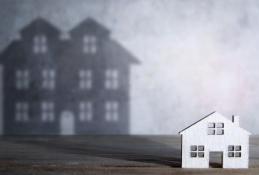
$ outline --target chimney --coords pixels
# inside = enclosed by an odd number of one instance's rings
[[[237,116],[233,115],[232,117],[232,121],[234,125],[239,126],[239,116]]]

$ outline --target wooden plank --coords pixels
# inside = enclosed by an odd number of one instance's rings
[[[2,137],[0,140],[0,170],[1,174],[15,173],[22,174],[30,173],[39,174],[62,174],[70,172],[78,174],[82,173],[105,174],[103,173],[120,174],[200,174],[259,174],[259,137],[252,137],[250,148],[250,168],[246,170],[207,169],[184,169],[180,168],[181,163],[180,146],[180,137],[176,136],[69,136],[65,137],[57,136],[31,137],[33,136],[22,137]]]

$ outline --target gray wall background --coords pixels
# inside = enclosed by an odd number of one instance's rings
[[[37,17],[41,16],[47,19],[65,32],[72,28],[87,17],[93,17],[112,31],[112,37],[118,41],[141,61],[141,65],[133,68],[131,76],[131,134],[174,134],[194,121],[215,110],[230,118],[232,114],[241,115],[241,126],[255,134],[259,134],[259,11],[259,0],[226,0],[222,1],[212,0],[141,0],[137,1],[125,0],[99,0],[95,1],[77,0],[0,0],[0,50],[4,49],[17,35],[19,30]]]

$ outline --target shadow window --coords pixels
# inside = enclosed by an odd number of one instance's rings
[[[53,90],[55,88],[55,84],[56,74],[55,70],[51,69],[44,69],[42,72],[42,76],[43,80],[42,83],[42,87],[45,89]]]
[[[29,106],[27,102],[17,102],[15,106],[15,120],[18,122],[25,122],[29,121],[29,116],[28,112],[29,110]]]
[[[79,107],[79,117],[80,121],[91,121],[93,116],[92,105],[92,103],[90,102],[80,102]]]
[[[53,122],[54,120],[54,103],[52,102],[42,102],[41,105],[42,115],[41,113],[42,117],[42,121],[45,122]]]
[[[35,37],[34,35],[33,42],[33,52],[36,54],[42,53],[46,53],[48,49],[47,44],[47,39],[45,35],[36,35]]]
[[[27,89],[29,88],[29,84],[30,80],[29,71],[27,70],[17,70],[15,76],[16,74],[16,81],[15,79],[16,88],[20,90],[23,89]]]
[[[106,121],[110,122],[114,122],[118,121],[118,112],[119,106],[118,102],[114,101],[107,101],[105,104],[105,117]]]
[[[88,89],[88,90],[92,88],[92,71],[90,70],[80,70],[79,73],[79,88],[82,89]]]
[[[118,70],[114,69],[107,69],[105,73],[105,78],[106,76],[105,83],[105,88],[108,89],[114,89],[112,90],[118,89],[119,83],[118,74]]]
[[[83,38],[83,52],[89,54],[95,54],[97,50],[97,40],[95,36],[91,35],[85,35]]]

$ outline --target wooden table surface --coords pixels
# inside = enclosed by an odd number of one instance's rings
[[[259,137],[255,136],[251,137],[250,142],[250,168],[242,170],[222,169],[184,169],[180,168],[181,164],[180,147],[181,145],[179,136],[25,136],[6,137],[0,137],[0,174],[3,175],[28,175],[32,174],[47,175],[63,175],[86,174],[163,174],[175,174],[179,175],[184,174],[190,174],[194,175],[199,174],[208,174],[212,175],[223,174],[236,174],[240,175],[251,174],[259,175]]]

